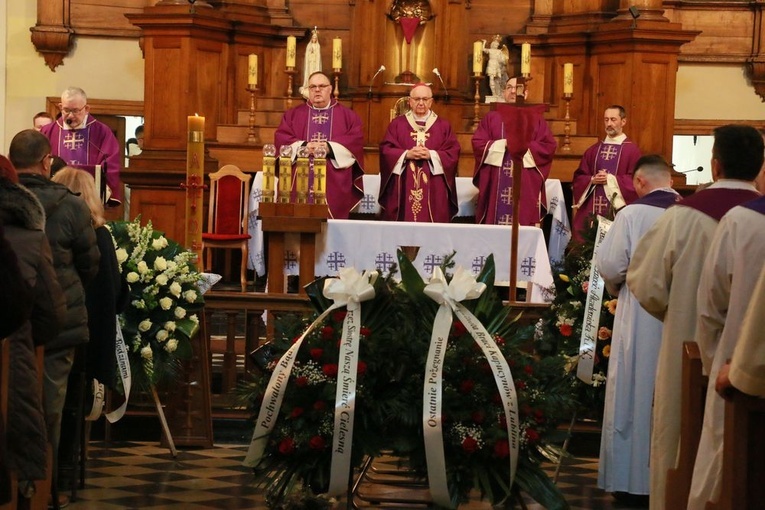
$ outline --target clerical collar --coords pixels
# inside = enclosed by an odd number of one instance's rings
[[[604,141],[604,143],[613,144],[622,144],[627,137],[626,133],[621,133],[621,134],[614,137],[607,136]]]
[[[87,113],[79,125],[75,126],[71,126],[64,121],[62,123],[64,131],[65,130],[75,130],[85,128],[87,125],[89,115]]]
[[[333,106],[332,101],[331,99],[330,102],[324,107],[320,107],[316,106],[312,103],[309,103],[309,105],[312,109],[319,110],[326,110],[332,107]]]
[[[427,122],[433,111],[429,110],[428,110],[427,114],[421,117],[417,116],[412,110],[412,115],[415,121],[420,122]]]

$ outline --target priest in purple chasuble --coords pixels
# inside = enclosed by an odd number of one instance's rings
[[[62,93],[60,105],[61,115],[55,122],[42,127],[41,132],[50,140],[52,155],[61,157],[70,166],[94,172],[96,165],[106,166],[106,180],[108,205],[117,205],[121,203],[123,194],[120,176],[123,158],[117,139],[110,128],[90,115],[85,92],[78,87],[69,87]]]
[[[476,209],[476,223],[487,224],[512,224],[513,165],[521,165],[519,220],[520,225],[535,227],[546,213],[545,181],[549,175],[557,143],[543,116],[545,105],[524,106],[496,103],[496,110],[488,113],[481,121],[472,139],[473,150],[476,162],[473,183],[478,189]],[[504,93],[506,103],[515,103],[515,78],[508,80]]]
[[[327,154],[326,197],[330,218],[337,219],[347,219],[351,211],[363,197],[363,133],[361,119],[353,110],[340,104],[336,99],[332,98],[332,88],[329,78],[320,71],[309,76],[308,87],[309,98],[307,102],[285,112],[274,136],[274,142],[278,150],[285,145],[292,146],[292,159],[294,167],[299,147],[306,146],[309,152],[309,189],[313,190],[313,151],[320,147],[325,149]],[[296,183],[293,179],[293,193],[292,202],[296,201]],[[313,204],[313,194],[309,193],[308,202]]]
[[[622,132],[627,120],[624,108],[617,104],[606,108],[604,121],[607,137],[586,150],[577,169],[574,174],[572,183],[573,191],[574,214],[572,229],[574,239],[581,239],[581,232],[587,228],[592,214],[607,216],[611,210],[615,211],[638,198],[633,185],[633,172],[635,165],[641,154],[637,145]]]
[[[448,121],[437,116],[431,109],[433,98],[431,87],[419,82],[410,91],[409,103],[411,111],[392,120],[380,145],[380,169],[381,179],[379,201],[382,211],[382,219],[392,221],[433,222],[449,222],[457,212],[456,178],[460,149],[459,143]]]

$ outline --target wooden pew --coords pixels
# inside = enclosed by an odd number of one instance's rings
[[[702,365],[698,345],[694,342],[684,342],[683,347],[681,421],[681,430],[678,465],[676,469],[670,469],[667,473],[667,485],[665,497],[667,509],[677,509],[686,508],[697,450],[702,428],[708,378],[702,374]]]
[[[765,399],[751,396],[735,391],[732,401],[726,402],[722,479],[721,499],[717,503],[707,502],[706,510],[731,510],[757,508],[761,506],[765,500],[765,437],[762,433],[765,429]]]

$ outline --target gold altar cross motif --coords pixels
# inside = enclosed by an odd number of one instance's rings
[[[411,132],[410,135],[415,141],[418,146],[424,146],[426,141],[431,135],[423,130],[416,130],[418,131]]]
[[[80,148],[85,143],[85,138],[81,136],[75,131],[67,134],[64,138],[63,144],[67,149],[72,150]]]
[[[614,158],[618,153],[617,148],[612,144],[605,144],[601,150],[600,155],[603,160],[608,161]]]
[[[326,113],[321,112],[323,113],[318,113],[313,115],[311,121],[316,124],[322,125],[329,121],[329,115]]]

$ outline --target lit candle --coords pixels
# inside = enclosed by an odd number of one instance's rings
[[[483,45],[482,41],[475,41],[473,44],[473,73],[477,75],[481,73],[483,65]]]
[[[525,76],[530,75],[530,57],[531,45],[528,43],[523,43],[521,47],[521,74]]]
[[[248,85],[256,87],[258,82],[258,58],[257,54],[250,54],[248,58]]]
[[[339,38],[333,38],[332,63],[333,69],[340,70],[342,67],[342,40]]]
[[[288,36],[287,39],[286,62],[286,66],[289,68],[294,68],[296,64],[296,36]]]
[[[565,63],[564,66],[564,81],[563,79],[564,87],[564,94],[573,94],[573,63]]]
[[[197,261],[201,261],[202,227],[203,221],[202,192],[204,181],[204,140],[205,118],[197,115],[187,117],[187,124],[188,135],[187,144],[187,154],[186,203],[185,213],[186,225],[185,246],[191,251],[196,253]]]

